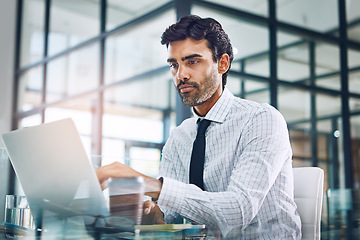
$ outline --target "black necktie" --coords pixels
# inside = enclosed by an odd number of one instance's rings
[[[193,146],[190,165],[190,183],[194,184],[201,188],[203,191],[204,189],[203,178],[203,170],[205,155],[205,145],[206,147],[205,138],[205,132],[211,121],[204,119],[202,121],[198,122],[198,126],[197,135],[195,140],[193,144]]]

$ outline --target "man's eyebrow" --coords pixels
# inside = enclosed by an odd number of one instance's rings
[[[185,61],[185,60],[197,57],[203,57],[199,54],[194,54],[186,56],[180,59],[183,61]]]
[[[180,59],[183,61],[185,61],[185,60],[197,57],[202,57],[202,55],[198,54],[193,54],[186,56]],[[178,61],[174,58],[168,58],[167,60],[168,64],[170,62],[176,62]]]

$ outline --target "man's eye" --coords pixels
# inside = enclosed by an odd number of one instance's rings
[[[189,61],[189,64],[192,65],[193,65],[199,62],[200,61],[194,60]]]
[[[171,68],[175,68],[179,65],[176,63],[169,63],[169,67]]]

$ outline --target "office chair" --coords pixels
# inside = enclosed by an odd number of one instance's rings
[[[317,167],[303,167],[301,168],[293,168],[294,182],[294,198],[297,205],[297,210],[300,216],[302,225],[302,239],[320,239],[321,234],[320,231],[321,217],[323,197],[324,173],[322,169]]]

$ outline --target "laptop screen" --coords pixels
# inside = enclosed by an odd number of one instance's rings
[[[83,146],[79,134],[71,118],[57,121],[36,126],[13,131],[2,135],[3,142],[8,152],[11,162],[25,194],[28,200],[34,218],[43,217],[39,216],[44,210],[59,211],[63,214],[75,212],[74,213],[93,215],[108,215],[108,209],[98,180]]]

